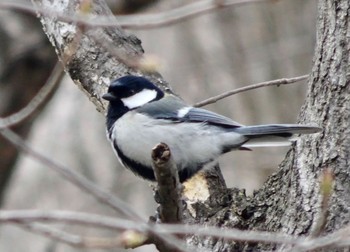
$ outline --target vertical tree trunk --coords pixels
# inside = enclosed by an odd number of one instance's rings
[[[310,142],[310,153],[305,153],[301,149],[297,151],[297,156],[307,160],[302,168],[305,175],[304,181],[300,181],[300,185],[305,184],[306,203],[313,212],[318,212],[319,208],[315,209],[313,202],[317,201],[318,193],[318,189],[307,185],[307,181],[314,178],[323,168],[330,168],[334,174],[335,178],[334,192],[330,204],[330,213],[325,230],[327,232],[338,229],[348,223],[350,216],[350,166],[350,72],[349,68],[350,54],[350,2],[346,0],[323,0],[319,2],[319,15],[317,31],[317,43],[315,51],[314,65],[310,81],[310,85],[308,98],[300,117],[303,122],[309,120],[315,121],[324,128],[323,133],[318,137],[316,142]],[[312,159],[308,158],[312,155]]]
[[[226,192],[228,196],[226,199],[232,199],[230,206],[210,215],[210,210],[203,215],[203,208],[198,207],[197,214],[202,213],[195,220],[200,223],[209,223],[228,228],[232,228],[274,231],[300,236],[318,233],[322,234],[336,230],[348,223],[350,218],[350,108],[350,79],[349,62],[350,40],[350,2],[346,0],[320,0],[317,30],[317,41],[314,58],[314,64],[309,81],[308,95],[300,115],[300,123],[315,124],[323,128],[322,133],[301,137],[293,147],[280,166],[278,172],[271,176],[261,189],[254,193],[253,197],[246,197],[243,191],[232,189]],[[193,239],[188,242],[196,244],[200,243],[213,251],[232,251],[272,250],[276,249],[276,245],[238,243],[227,243],[208,238],[200,241]],[[321,203],[322,194],[320,190],[320,176],[325,168],[330,169],[334,176],[334,191],[327,207],[329,211],[324,228],[317,230],[322,210]]]

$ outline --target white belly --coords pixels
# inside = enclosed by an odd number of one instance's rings
[[[166,143],[170,149],[173,157],[179,169],[188,168],[209,162],[219,157],[222,153],[222,147],[226,144],[231,144],[244,142],[244,137],[236,133],[230,132],[226,132],[222,129],[210,126],[200,123],[183,123],[169,122],[165,120],[154,120],[142,114],[137,114],[133,112],[129,112],[123,116],[115,123],[113,131],[113,138],[117,140],[117,145],[124,154],[126,156],[141,164],[151,167],[152,163],[151,154],[152,149],[160,142]]]

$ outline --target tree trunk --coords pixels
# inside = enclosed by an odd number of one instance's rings
[[[324,128],[320,134],[301,137],[289,152],[276,173],[269,178],[261,189],[254,193],[253,197],[242,197],[242,193],[235,190],[228,190],[228,199],[232,199],[232,203],[211,217],[207,214],[196,219],[200,223],[213,224],[228,228],[234,227],[238,229],[276,231],[299,236],[317,233],[322,234],[337,230],[347,224],[350,218],[350,172],[349,168],[350,152],[350,82],[349,67],[350,33],[349,21],[350,3],[346,0],[320,0],[319,5],[319,15],[317,29],[317,41],[314,58],[314,64],[309,81],[308,95],[300,115],[300,122],[307,124],[313,123]],[[320,176],[326,168],[330,169],[334,177],[334,190],[328,205],[328,214],[326,214],[326,222],[321,230],[317,230],[323,209],[321,205],[322,193],[320,189]],[[276,245],[237,243],[226,244],[222,241],[215,242],[209,238],[201,241],[202,245],[214,251],[249,251],[261,249],[268,250],[276,249]],[[199,207],[197,211],[203,213],[203,208]]]

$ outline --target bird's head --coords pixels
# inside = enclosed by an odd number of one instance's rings
[[[107,93],[102,96],[102,98],[109,101],[111,105],[116,104],[122,103],[127,109],[131,110],[142,106],[153,101],[159,100],[164,96],[164,92],[151,82],[144,77],[128,75],[112,81],[110,85]]]

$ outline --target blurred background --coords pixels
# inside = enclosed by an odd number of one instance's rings
[[[170,84],[174,91],[191,104],[226,91],[255,83],[279,78],[299,76],[310,72],[315,41],[317,0],[275,0],[221,9],[174,25],[154,29],[129,31],[140,38],[146,54],[158,57],[162,64],[159,71]],[[152,189],[147,182],[142,180],[120,166],[106,139],[104,125],[105,119],[81,91],[65,76],[54,94],[39,113],[14,128],[20,134],[37,150],[66,166],[77,171],[130,204],[146,218],[156,212]],[[57,59],[55,54],[36,18],[26,14],[0,10],[0,116],[9,115],[24,106],[45,82]],[[83,211],[111,215],[116,214],[70,184],[49,168],[42,165],[28,155],[19,153],[5,140],[0,137],[0,197],[2,209],[53,209]],[[247,92],[230,97],[206,108],[230,117],[243,124],[286,123],[295,123],[306,94],[306,81],[297,84],[278,87],[270,87]],[[288,148],[269,148],[229,153],[219,160],[228,187],[245,188],[248,194],[259,188],[270,174],[276,171]],[[0,251],[16,252],[27,251],[88,251],[85,249],[72,248],[43,237],[31,234],[15,226],[1,225],[0,230]],[[194,1],[169,0],[165,1],[109,1],[115,13],[123,14],[130,13],[143,14],[169,10]],[[96,230],[60,226],[72,232],[83,234],[96,234]],[[154,251],[154,246],[146,246],[133,251]]]

